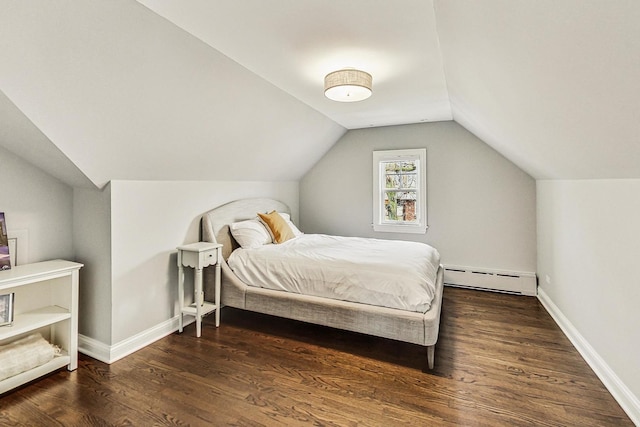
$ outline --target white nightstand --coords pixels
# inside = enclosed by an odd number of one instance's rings
[[[179,317],[179,332],[182,333],[183,329],[183,315],[189,315],[194,316],[196,321],[196,336],[201,337],[201,324],[203,316],[215,311],[216,321],[216,327],[218,327],[220,322],[220,312],[219,308],[220,300],[221,260],[221,244],[204,242],[177,246],[178,252],[177,262],[178,268],[179,300],[179,305],[181,309],[181,313]],[[203,267],[215,265],[215,298],[213,302],[209,301],[204,301],[203,282],[202,277]],[[189,267],[194,268],[194,303],[186,306],[184,302],[184,267]]]

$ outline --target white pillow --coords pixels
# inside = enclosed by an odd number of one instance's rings
[[[290,218],[290,214],[286,213],[282,213],[278,212],[281,217],[285,220],[287,224],[291,229],[294,235],[297,237],[303,234],[293,223]]]
[[[257,219],[252,219],[230,224],[229,228],[234,238],[242,248],[247,249],[261,247],[262,245],[272,243],[272,239],[269,233],[263,224]]]

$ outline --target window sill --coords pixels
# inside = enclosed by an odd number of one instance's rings
[[[429,226],[423,225],[402,225],[372,224],[374,231],[379,232],[403,233],[418,234],[425,234]]]

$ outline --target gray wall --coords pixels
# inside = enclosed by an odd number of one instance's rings
[[[205,211],[235,199],[255,197],[272,197],[287,203],[291,208],[294,219],[298,218],[298,183],[294,181],[278,182],[265,182],[135,181],[113,181],[103,190],[74,189],[74,244],[79,260],[85,263],[81,285],[80,334],[84,340],[91,339],[92,355],[106,361],[126,355],[130,346],[143,345],[162,336],[162,327],[178,315],[176,249],[178,245],[199,241],[199,219]]]
[[[364,129],[350,131],[305,175],[300,184],[300,225],[304,232],[422,241],[432,245],[440,251],[443,263],[447,264],[528,272],[536,272],[536,183],[531,177],[455,122],[442,122]],[[373,150],[416,148],[427,148],[428,188],[428,218],[429,228],[426,235],[383,233],[372,231],[372,154]]]
[[[75,188],[73,194],[73,208],[74,212],[73,239],[74,249],[77,255],[77,260],[85,265],[80,274],[80,281],[81,285],[79,315],[79,333],[104,343],[110,343],[112,330],[112,296],[111,289],[112,267],[111,240],[111,185],[109,184],[102,190],[96,190]]]
[[[70,187],[3,148],[0,146],[0,211],[5,212],[7,227],[10,237],[15,230],[28,237],[26,242],[18,240],[18,251],[26,251],[25,255],[17,257],[29,263],[58,258],[73,260],[72,231],[73,211],[72,213],[73,193]]]
[[[631,415],[635,410],[635,420],[640,419],[640,371],[637,364],[640,359],[640,344],[638,328],[640,324],[640,281],[638,271],[640,250],[640,180],[568,180],[538,181],[538,266],[540,289],[555,305],[565,319],[565,328],[583,338],[577,341],[579,348],[621,404],[628,403],[626,408]]]

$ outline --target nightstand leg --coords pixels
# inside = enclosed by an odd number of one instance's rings
[[[179,296],[179,333],[183,333],[183,318],[184,296],[184,269],[181,260],[181,250],[178,253],[178,274]]]
[[[194,279],[195,283],[194,300],[196,304],[196,336],[199,337],[201,336],[202,310],[203,298],[202,285],[202,269],[195,268],[195,275]]]
[[[220,263],[219,260],[216,266],[215,289],[215,306],[216,304],[215,317],[216,327],[219,327],[220,321],[220,317],[221,299],[220,295],[221,283],[221,270]]]

